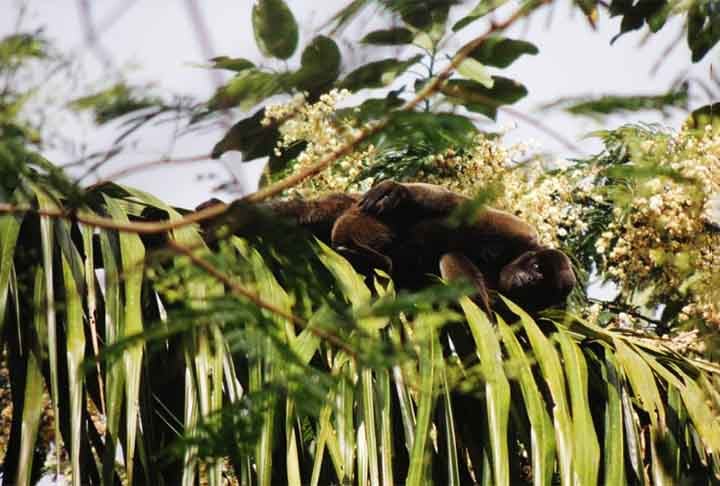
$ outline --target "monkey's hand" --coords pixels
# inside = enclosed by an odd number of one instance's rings
[[[411,200],[412,195],[409,189],[402,184],[392,180],[385,180],[370,189],[362,198],[359,204],[362,210],[367,213],[382,216],[391,214],[405,203]]]

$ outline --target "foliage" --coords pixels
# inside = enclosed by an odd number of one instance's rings
[[[452,217],[469,218],[487,203],[514,213],[536,227],[543,242],[569,252],[584,286],[592,274],[617,286],[615,299],[598,301],[579,287],[565,309],[531,317],[508,300],[509,320],[484,315],[467,296],[471,288],[441,284],[414,293],[396,289],[388,275],[360,276],[345,259],[304,232],[243,201],[195,212],[174,208],[145,193],[109,182],[86,189],[37,153],[43,138],[22,111],[31,93],[7,84],[0,103],[0,322],[12,397],[12,421],[2,475],[17,484],[32,484],[46,467],[43,434],[55,441],[56,463],[77,484],[222,484],[227,476],[243,484],[599,484],[717,484],[720,480],[720,370],[717,359],[719,265],[718,210],[720,143],[714,106],[697,109],[679,132],[638,125],[599,132],[605,150],[585,160],[551,161],[532,156],[527,144],[504,146],[500,134],[482,132],[474,113],[490,118],[528,93],[507,71],[522,56],[539,54],[533,43],[503,36],[504,29],[542,6],[529,0],[505,17],[505,0],[480,0],[450,26],[450,12],[466,7],[456,1],[354,0],[335,15],[325,31],[304,40],[291,9],[281,0],[261,0],[252,7],[252,28],[264,62],[229,56],[211,58],[209,68],[229,71],[233,77],[200,106],[188,101],[169,102],[122,82],[71,102],[72,109],[93,111],[97,124],[117,120],[134,130],[163,114],[184,115],[190,126],[230,108],[243,113],[211,151],[214,158],[237,149],[245,161],[268,157],[262,185],[287,197],[311,197],[328,191],[362,191],[383,178],[436,183],[474,198]],[[670,15],[687,14],[688,41],[695,61],[717,42],[713,2],[610,3],[609,11],[622,17],[621,34],[647,24],[656,32]],[[359,36],[365,46],[394,46],[401,54],[378,56],[352,67],[337,34],[372,4],[386,10],[389,24]],[[581,114],[686,106],[687,93],[681,90],[654,97],[605,96],[569,107]],[[0,67],[6,75],[53,56],[40,34],[20,34],[0,41]],[[505,18],[459,48],[447,41],[454,33],[499,14]],[[600,4],[584,0],[576,4],[592,25]]]

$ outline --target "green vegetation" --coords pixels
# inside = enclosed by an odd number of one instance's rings
[[[252,8],[253,29],[263,60],[224,56],[212,59],[208,68],[232,71],[233,78],[202,103],[166,97],[120,83],[70,102],[70,109],[93,112],[97,124],[123,120],[121,138],[168,114],[184,119],[191,129],[227,112],[239,119],[207,156],[238,150],[245,161],[268,157],[260,191],[234,203],[193,212],[173,207],[144,192],[109,181],[87,188],[42,156],[44,127],[26,113],[36,90],[14,81],[20,72],[60,60],[40,33],[15,34],[0,41],[0,208],[0,326],[12,403],[12,423],[4,438],[3,481],[31,485],[45,472],[61,471],[75,484],[304,484],[420,485],[429,484],[718,484],[720,480],[720,370],[717,342],[720,323],[720,139],[714,105],[698,108],[676,132],[639,124],[598,132],[605,146],[598,155],[559,166],[529,155],[525,144],[506,146],[498,134],[480,131],[475,116],[492,117],[528,93],[504,71],[523,56],[543,54],[530,42],[504,36],[505,29],[543,7],[544,2],[525,1],[514,11],[503,1],[352,1],[303,47],[293,12],[283,0],[258,0]],[[583,285],[573,293],[567,307],[533,318],[508,300],[515,318],[495,324],[467,298],[468,288],[441,283],[414,293],[396,287],[385,273],[367,280],[331,249],[249,203],[276,196],[309,197],[329,191],[362,191],[383,178],[432,182],[475,197],[473,204],[454,217],[464,218],[486,204],[512,211],[536,226],[542,240],[571,254]],[[621,34],[646,25],[656,33],[670,16],[685,16],[693,61],[703,58],[719,39],[714,4],[705,1],[603,4],[584,0],[575,5],[592,24],[600,7],[623,17]],[[634,97],[615,95],[561,104],[572,114],[600,116],[621,111],[684,109],[689,100],[684,88],[663,94]],[[370,55],[379,45],[404,48],[398,57],[378,56],[361,66],[348,66],[337,33],[371,6],[389,11],[393,23],[359,37]],[[600,300],[585,291],[590,275],[614,283],[618,291],[612,300]],[[447,37],[475,25],[479,34],[457,50],[448,51]],[[447,337],[452,328],[464,332],[472,352],[460,357]],[[350,107],[348,96],[382,88]],[[447,19],[455,8],[465,13],[453,26]],[[122,146],[102,157],[122,157]]]

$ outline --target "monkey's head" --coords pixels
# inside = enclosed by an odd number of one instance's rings
[[[562,251],[547,248],[531,251],[527,251],[502,268],[499,276],[498,291],[517,303],[526,310],[532,312],[563,303],[576,284],[576,280],[570,260]]]

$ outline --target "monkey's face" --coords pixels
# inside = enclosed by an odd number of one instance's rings
[[[570,260],[563,252],[553,249],[543,249],[535,251],[529,251],[521,255],[503,268],[500,273],[498,285],[498,291],[505,295],[529,311],[536,311],[559,304],[563,303],[575,285],[576,281]]]

